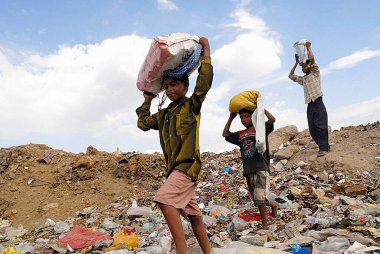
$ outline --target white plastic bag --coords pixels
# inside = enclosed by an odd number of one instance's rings
[[[133,200],[132,205],[127,211],[127,215],[130,216],[145,217],[149,217],[152,213],[153,212],[151,208],[149,207],[142,206],[142,207],[137,206],[137,202]]]
[[[308,42],[308,40],[307,39],[303,39],[294,43],[293,46],[295,50],[295,54],[298,55],[299,63],[301,65],[302,65],[307,62],[306,61],[310,59],[308,54],[306,46],[306,42]]]
[[[266,150],[266,135],[265,120],[265,116],[263,104],[263,100],[260,96],[258,99],[257,97],[257,107],[255,111],[253,112],[252,116],[252,120],[254,127],[256,131],[256,148],[259,153],[263,154]]]
[[[155,38],[150,47],[150,49],[141,67],[138,75],[137,86],[139,90],[154,93],[152,94],[157,94],[162,90],[161,85],[164,71],[181,66],[186,62],[197,47],[199,40],[199,36],[192,36],[182,33],[173,33]]]

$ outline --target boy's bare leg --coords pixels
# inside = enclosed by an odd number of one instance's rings
[[[272,213],[272,215],[275,219],[278,215],[278,203],[274,201],[268,201],[267,199],[267,204],[271,207]]]
[[[188,216],[190,220],[194,234],[197,239],[200,246],[204,254],[210,254],[211,250],[211,248],[206,231],[205,227],[202,220],[202,216],[197,216],[191,215],[193,216]]]
[[[174,240],[176,247],[176,253],[179,254],[187,254],[187,248],[185,236],[182,225],[179,212],[176,208],[170,205],[162,204],[163,203],[158,203],[159,206],[164,216],[169,228]]]
[[[268,220],[266,205],[264,204],[260,205],[258,205],[259,210],[261,218],[263,229],[268,229]]]

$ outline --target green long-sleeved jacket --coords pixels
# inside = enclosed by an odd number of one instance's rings
[[[199,181],[201,165],[199,145],[199,135],[200,115],[201,107],[207,93],[211,87],[213,78],[213,68],[209,59],[207,63],[203,63],[199,69],[199,73],[194,91],[190,98],[184,97],[177,102],[172,102],[167,108],[159,110],[156,114],[151,115],[150,110],[150,103],[143,103],[136,111],[138,118],[138,127],[145,131],[152,129],[159,131],[160,141],[167,167],[166,176],[169,176],[175,168],[187,173],[193,181]]]

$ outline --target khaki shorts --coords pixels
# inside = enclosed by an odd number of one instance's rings
[[[252,197],[255,204],[256,205],[261,205],[266,203],[266,196],[269,189],[269,175],[267,171],[259,171],[248,175],[246,175],[247,185],[250,192],[252,193],[253,197]]]
[[[169,176],[165,182],[156,193],[154,200],[156,203],[160,203],[173,206],[179,210],[182,216],[186,218],[190,215],[203,216],[196,201],[196,183],[185,173],[179,170],[174,170]]]

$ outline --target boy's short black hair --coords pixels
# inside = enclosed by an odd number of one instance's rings
[[[241,109],[238,113],[238,114],[247,113],[251,115],[253,114],[253,111],[246,109]]]
[[[162,80],[161,87],[163,84],[163,82],[165,78],[172,78],[178,80],[182,83],[187,87],[188,90],[189,86],[189,76],[187,74],[183,74],[180,78],[168,76],[164,75]]]
[[[179,79],[181,82],[187,85],[189,84],[189,76],[187,74],[183,74]]]

